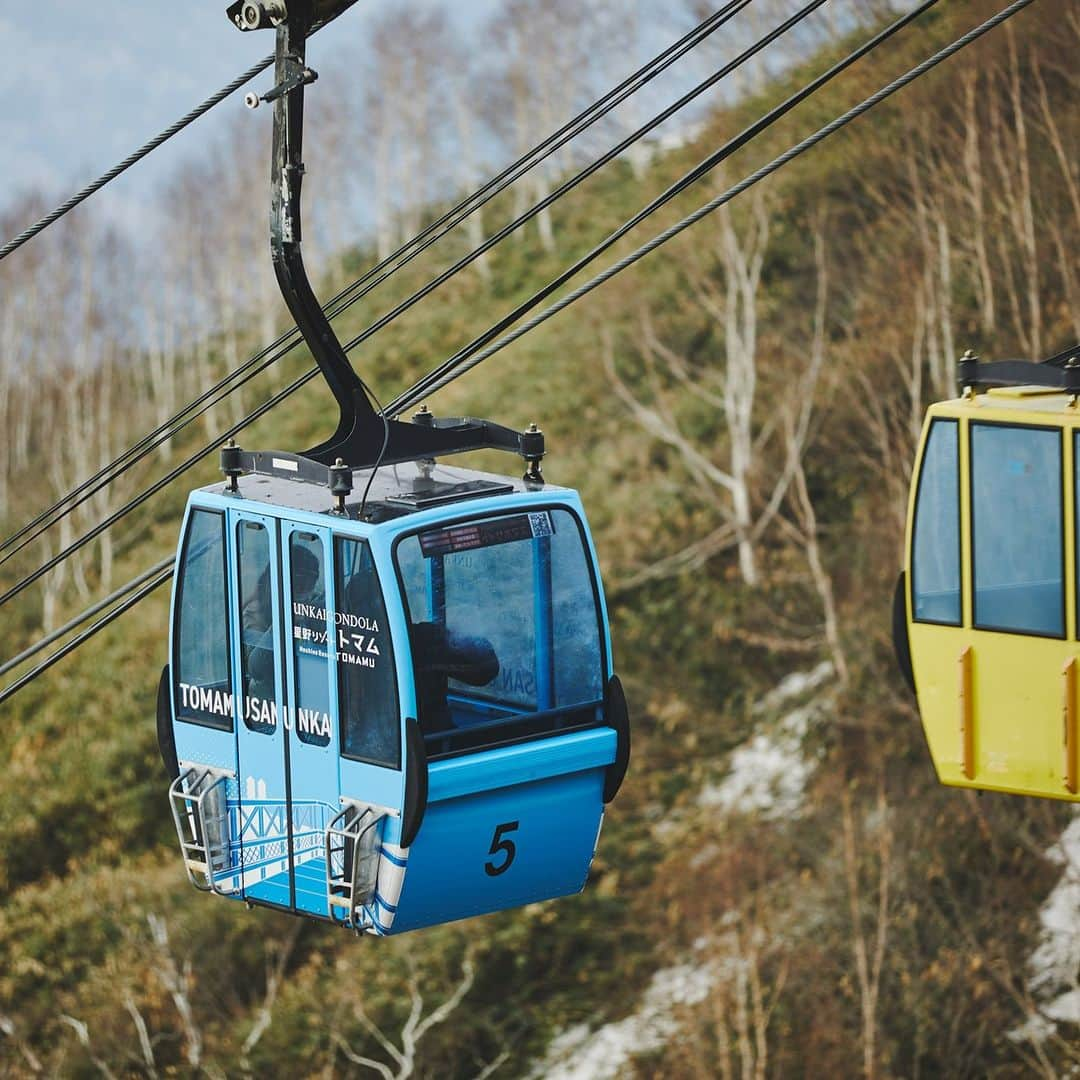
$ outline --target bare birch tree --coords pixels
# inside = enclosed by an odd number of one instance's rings
[[[425,1001],[420,989],[419,977],[411,954],[406,954],[409,969],[408,990],[410,1007],[408,1015],[396,1037],[391,1037],[368,1016],[360,1002],[354,1006],[354,1015],[364,1032],[378,1044],[392,1064],[356,1052],[340,1033],[335,1033],[335,1044],[346,1059],[379,1075],[385,1080],[406,1080],[416,1072],[420,1044],[432,1029],[448,1020],[460,1006],[471,989],[475,979],[475,965],[472,953],[466,953],[462,963],[461,974],[451,993],[435,1008],[425,1012]]]
[[[883,787],[879,787],[876,809],[875,828],[877,867],[876,903],[872,928],[867,931],[860,880],[860,853],[850,790],[845,789],[842,802],[843,847],[845,875],[852,926],[852,947],[859,991],[862,1028],[863,1073],[866,1080],[873,1080],[878,1074],[878,1008],[881,980],[888,940],[892,833],[889,818],[889,810]]]
[[[772,194],[755,187],[746,223],[738,223],[730,212],[721,217],[715,255],[720,280],[689,253],[691,295],[722,334],[723,364],[695,364],[660,338],[647,311],[641,318],[640,349],[645,365],[649,397],[637,393],[617,371],[610,336],[605,341],[603,356],[609,379],[633,418],[644,430],[676,451],[684,469],[704,488],[714,493],[721,523],[711,535],[647,569],[636,580],[661,576],[699,564],[718,552],[734,546],[743,582],[754,587],[760,579],[755,546],[778,512],[796,472],[790,455],[802,455],[808,435],[810,413],[824,352],[824,310],[817,312],[816,347],[799,381],[797,417],[793,421],[786,463],[770,490],[759,491],[755,470],[777,426],[754,417],[758,378],[758,298],[769,237],[772,206]],[[716,410],[724,419],[722,447],[702,446],[683,432],[676,404],[685,395]],[[824,239],[817,254],[820,299],[824,285]]]

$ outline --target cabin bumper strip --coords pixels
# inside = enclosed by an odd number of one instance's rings
[[[972,646],[967,646],[961,652],[959,658],[959,692],[961,748],[963,776],[970,781],[975,778],[974,720],[973,665],[974,659]]]
[[[1063,702],[1064,782],[1066,790],[1071,794],[1076,794],[1078,789],[1077,736],[1077,699],[1076,694],[1077,672],[1077,662],[1075,657],[1068,659],[1063,667],[1062,674]]]

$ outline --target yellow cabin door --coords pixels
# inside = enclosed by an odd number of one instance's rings
[[[1076,730],[1079,651],[1075,642],[1075,579],[1073,561],[1075,507],[1072,434],[1059,426],[956,418],[932,420],[925,439],[911,544],[910,637],[920,710],[939,777],[945,783],[1068,799],[1077,794]],[[945,603],[942,582],[960,587]],[[952,552],[959,546],[959,575],[952,574]],[[954,460],[957,465],[955,490],[946,476]]]

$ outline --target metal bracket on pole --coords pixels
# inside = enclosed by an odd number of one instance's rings
[[[269,103],[303,85],[308,85],[316,81],[318,77],[318,73],[298,61],[296,57],[287,57],[286,62],[287,77],[284,82],[278,84],[261,96],[257,93],[251,92],[244,96],[245,105],[253,109],[258,107],[261,102]]]

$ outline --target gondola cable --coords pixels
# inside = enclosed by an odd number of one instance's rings
[[[651,119],[527,210],[434,278],[410,297],[379,317],[343,347],[349,351],[366,341],[478,258],[521,226],[563,197],[605,165],[765,48],[824,4],[828,0],[811,0],[791,16]],[[739,10],[747,6],[751,0],[740,0]]]
[[[128,595],[131,591],[170,567],[174,561],[174,556],[170,555],[87,608],[67,622],[9,660],[0,665],[0,676],[4,676],[51,645],[62,639],[89,619],[110,607],[117,601]]]
[[[503,338],[469,358],[466,364],[445,373],[437,384],[425,388],[426,393],[434,392],[550,318],[705,217],[738,195],[816,145],[1031,4],[1034,0],[1015,0],[1010,5],[963,35],[751,174],[747,177],[570,293]],[[203,450],[170,472],[125,508],[75,543],[88,542],[121,516],[163,487],[206,453],[264,414],[319,373],[316,368],[304,374]],[[25,686],[38,673],[36,669],[18,681],[17,687]],[[406,407],[408,401],[393,402],[387,411]],[[15,688],[15,683],[0,694],[0,701],[4,701]],[[35,575],[47,572],[43,567]]]
[[[496,352],[517,337],[499,343],[498,347],[482,352],[488,344],[630,232],[634,228],[736,152],[831,80],[932,7],[938,0],[926,1],[891,24],[713,152],[597,245],[478,337],[399,396],[389,407],[392,416],[418,402],[420,398],[441,388],[461,374]],[[603,282],[598,280],[588,286],[581,295]],[[472,356],[480,356],[474,363],[467,363]],[[528,324],[537,325],[545,319]]]
[[[732,0],[521,157],[358,278],[323,306],[331,319],[370,293],[372,289],[450,232],[456,226],[569,141],[581,133],[711,35],[744,6],[746,0]],[[269,368],[303,340],[295,326],[231,372],[114,460],[77,486],[1,543],[0,552],[15,548],[0,560],[0,565],[97,492],[241,386]],[[356,291],[404,254],[404,258],[366,288]],[[214,397],[232,382],[233,386]],[[514,228],[525,222],[520,218]]]
[[[229,83],[141,146],[121,161],[0,247],[0,261],[15,251],[111,182],[226,99],[257,75],[273,65],[275,56],[271,55],[264,58],[237,76]],[[336,15],[312,26],[311,34],[317,32],[332,21]]]
[[[544,434],[471,417],[437,417],[425,411],[404,424],[373,404],[312,291],[301,253],[301,196],[306,38],[317,12],[356,0],[237,0],[228,11],[242,29],[276,28],[271,200],[270,245],[278,286],[339,408],[334,435],[307,450],[222,451],[221,468],[227,480],[190,491],[179,536],[170,621],[170,652],[158,681],[156,729],[182,865],[190,883],[203,892],[380,937],[578,893],[589,877],[606,808],[622,786],[631,753],[630,711],[612,656],[601,570],[579,493],[544,480]],[[812,147],[1032,1],[1016,0],[1010,7],[836,119],[513,332],[431,373],[427,387],[445,383]],[[443,455],[495,448],[521,457],[525,475],[497,476],[442,464]],[[54,662],[153,590],[153,578],[44,663]],[[1066,721],[1067,791],[1080,789],[1075,715]],[[1039,372],[1080,401],[1080,364]],[[379,476],[370,512],[358,514],[354,488],[368,470],[363,506],[384,458],[395,469]],[[980,383],[974,356],[957,365],[966,393]],[[1065,669],[1075,695],[1076,660]],[[1070,615],[1062,602],[1059,635]]]
[[[243,72],[228,84],[83,188],[0,247],[0,261],[57,221],[203,115],[274,63],[273,55],[264,58]]]
[[[117,619],[162,585],[169,581],[173,574],[171,557],[168,566],[131,595],[127,595],[131,591],[128,585],[117,592],[128,597],[81,633],[67,642],[43,661],[9,685],[0,690],[0,705],[5,702],[19,691]]]
[[[377,319],[344,347],[351,350],[371,337],[470,264],[492,247],[592,175],[601,167],[695,99],[823,5],[827,0],[812,0],[804,6],[636,130],[482,243],[410,296]],[[92,540],[161,487],[161,480],[94,527],[0,595],[0,607]],[[274,405],[314,376],[314,370],[297,380],[270,401]],[[753,0],[735,0],[722,9],[723,17],[729,17],[748,6]],[[209,446],[206,452],[234,435],[255,417],[251,415]],[[84,501],[106,484],[101,483],[83,492],[66,510]],[[149,454],[157,443],[146,446],[130,464]],[[180,467],[186,470],[201,454],[189,459]],[[178,430],[194,420],[193,415],[179,425]],[[24,539],[14,551],[24,548],[30,539]],[[13,550],[0,560],[1,564],[13,555]],[[361,296],[355,296],[344,305],[355,302]],[[259,370],[264,370],[272,361],[267,361]],[[122,468],[112,478],[122,474]]]

